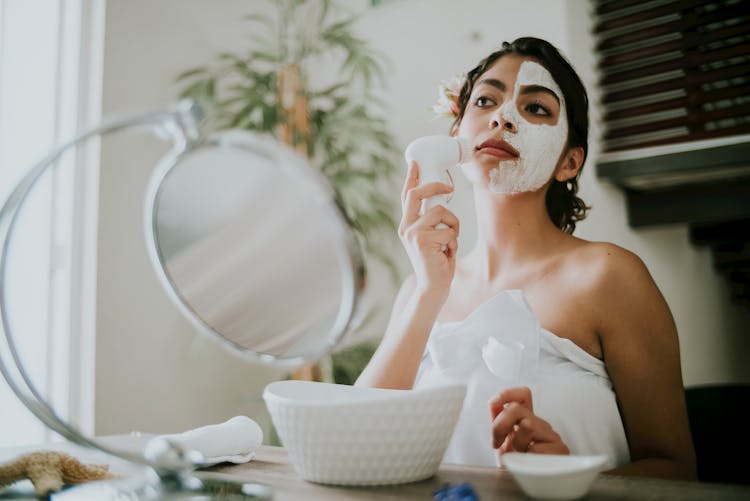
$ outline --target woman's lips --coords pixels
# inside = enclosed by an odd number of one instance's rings
[[[508,143],[506,141],[494,139],[489,139],[482,143],[476,148],[477,152],[490,155],[502,159],[515,159],[519,157],[519,153]]]

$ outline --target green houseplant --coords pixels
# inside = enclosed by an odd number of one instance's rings
[[[252,44],[245,52],[221,52],[210,64],[190,69],[177,77],[182,88],[179,96],[195,99],[201,104],[206,114],[205,125],[210,130],[241,128],[269,134],[294,147],[328,178],[336,190],[366,252],[386,265],[396,282],[398,278],[397,269],[381,243],[396,229],[393,196],[396,167],[400,161],[400,153],[382,115],[376,112],[383,107],[374,92],[385,84],[384,58],[353,33],[354,17],[344,17],[331,0],[281,0],[265,3],[272,15],[255,14],[246,16]],[[329,80],[314,88],[310,82],[310,70],[319,70],[326,65],[332,70],[325,72]]]
[[[176,79],[181,86],[180,97],[191,98],[200,103],[205,113],[204,127],[210,130],[241,128],[271,135],[295,148],[326,176],[334,187],[366,253],[383,263],[390,272],[394,283],[398,281],[398,268],[385,250],[388,241],[395,235],[394,199],[396,166],[401,162],[401,154],[379,111],[383,106],[374,92],[385,85],[385,59],[369,47],[366,41],[354,34],[353,27],[356,18],[343,15],[331,0],[269,0],[264,4],[269,14],[246,15],[251,43],[243,52],[222,52],[208,64],[190,69],[179,75]],[[366,342],[336,353],[316,367],[317,377],[351,385],[374,351],[374,343]],[[329,80],[315,86],[310,82],[311,70],[315,70],[317,78],[323,73]]]

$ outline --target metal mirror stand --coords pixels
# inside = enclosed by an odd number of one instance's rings
[[[131,128],[145,128],[174,143],[165,161],[174,163],[187,148],[200,140],[198,125],[202,115],[198,106],[189,100],[180,103],[172,110],[109,120],[96,127],[82,133],[56,150],[32,168],[16,187],[0,211],[0,314],[4,336],[0,336],[0,370],[11,389],[22,403],[49,428],[73,443],[102,451],[120,458],[150,467],[157,474],[139,485],[124,483],[119,485],[129,496],[141,499],[206,499],[218,494],[222,499],[270,498],[272,493],[269,487],[257,484],[239,483],[213,478],[208,474],[200,477],[195,474],[195,465],[198,461],[193,452],[183,450],[175,444],[165,440],[163,445],[153,457],[144,458],[138,455],[111,449],[88,438],[59,416],[36,388],[21,361],[15,345],[7,310],[6,266],[10,236],[18,217],[20,209],[28,194],[43,174],[58,161],[63,154],[80,143],[95,136]]]

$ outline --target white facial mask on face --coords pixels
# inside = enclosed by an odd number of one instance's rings
[[[501,160],[498,167],[490,170],[489,190],[496,193],[511,194],[538,190],[549,180],[554,171],[567,140],[568,128],[565,104],[562,92],[549,71],[536,62],[524,61],[519,68],[511,100],[505,103],[499,111],[504,119],[514,125],[517,132],[504,130],[502,138],[520,153],[519,159]],[[545,87],[556,93],[560,100],[560,110],[556,125],[535,124],[528,121],[519,113],[517,104],[521,86],[536,85]]]

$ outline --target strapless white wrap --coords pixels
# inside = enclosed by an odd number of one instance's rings
[[[498,464],[497,453],[491,446],[491,425],[488,401],[505,388],[516,386],[530,386],[535,413],[550,423],[573,454],[605,454],[608,458],[607,469],[629,462],[629,449],[611,382],[603,362],[589,354],[571,341],[543,329],[519,289],[501,292],[482,304],[463,321],[454,323],[436,323],[430,335],[415,383],[415,388],[435,384],[447,379],[460,381],[467,385],[467,392],[462,411],[443,462],[494,466]]]

